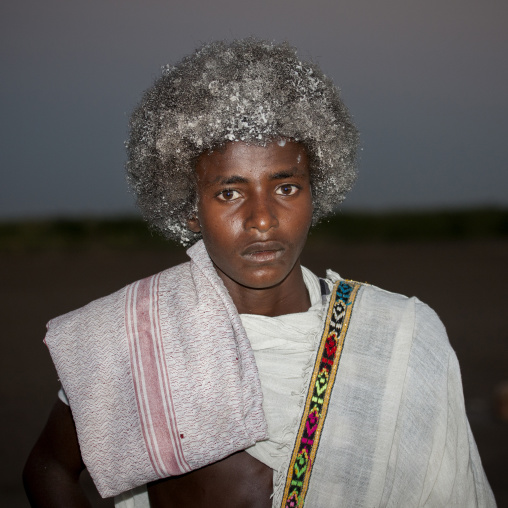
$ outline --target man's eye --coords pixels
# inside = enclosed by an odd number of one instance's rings
[[[276,190],[276,193],[281,195],[285,195],[287,196],[292,195],[298,192],[299,188],[297,185],[291,184],[280,185]]]
[[[235,190],[229,189],[225,189],[220,192],[217,196],[220,200],[227,201],[231,201],[239,198],[240,196],[239,192]]]

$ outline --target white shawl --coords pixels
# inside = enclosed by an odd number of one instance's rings
[[[364,284],[358,292],[347,331],[340,361],[304,502],[308,508],[327,508],[331,506],[364,507],[418,507],[441,508],[495,507],[495,501],[482,467],[480,458],[466,416],[458,363],[439,318],[430,308],[415,298],[408,298]],[[287,476],[291,474],[289,459],[275,486],[274,507],[293,506],[282,502]]]

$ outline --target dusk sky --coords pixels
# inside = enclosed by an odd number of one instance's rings
[[[288,41],[297,47],[301,57],[315,59],[338,86],[361,132],[362,148],[359,181],[342,208],[369,210],[508,206],[508,4],[507,0],[373,1],[280,0],[248,2],[189,0],[114,0],[63,1],[6,0],[0,6],[0,139],[0,219],[132,214],[136,212],[124,178],[124,147],[129,113],[166,63],[174,63],[205,41],[251,36]]]

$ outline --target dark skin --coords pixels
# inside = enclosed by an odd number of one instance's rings
[[[28,499],[32,507],[46,508],[61,507],[90,508],[91,504],[86,498],[79,484],[79,476],[85,467],[82,460],[75,427],[70,408],[58,399],[53,407],[45,427],[27,460],[23,473],[23,481]]]
[[[201,233],[208,252],[220,276],[228,290],[239,312],[272,316],[305,311],[310,307],[310,302],[300,268],[300,256],[306,241],[312,218],[312,197],[307,155],[302,145],[288,141],[283,146],[275,141],[265,147],[245,144],[241,142],[227,143],[225,150],[202,154],[196,165],[198,202],[198,216],[189,221],[189,227],[192,231]]]
[[[224,149],[202,154],[196,165],[198,199],[198,215],[187,222],[190,230],[202,233],[207,250],[218,273],[229,292],[239,312],[271,316],[305,311],[311,306],[300,268],[300,257],[312,219],[312,197],[307,155],[302,145],[290,141],[269,143],[265,148],[239,142],[228,143]],[[242,451],[196,471],[148,484],[151,508],[192,507],[270,508],[271,502],[273,470]],[[55,405],[45,428],[28,459],[23,475],[26,491],[33,507],[90,507],[80,489],[78,481],[83,465],[71,413],[68,407],[59,401]]]

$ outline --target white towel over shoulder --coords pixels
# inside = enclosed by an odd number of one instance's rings
[[[188,251],[191,261],[134,283],[115,293],[50,321],[45,339],[72,410],[84,462],[102,496],[109,497],[157,479],[190,471],[215,462],[268,436],[262,408],[262,395],[254,357],[234,304],[214,268],[202,242],[198,242]]]

